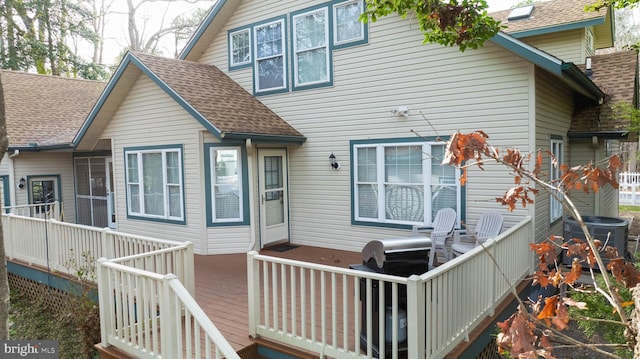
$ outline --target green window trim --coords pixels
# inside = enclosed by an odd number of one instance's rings
[[[253,96],[259,96],[324,87],[333,86],[333,50],[346,48],[361,45],[368,43],[368,25],[358,21],[358,29],[354,30],[353,15],[348,11],[357,8],[363,11],[365,4],[363,0],[336,0],[244,26],[231,29],[227,31],[227,44],[228,70],[232,71],[252,67]],[[314,51],[321,52],[320,48],[324,49],[324,57],[325,65],[321,67],[327,78],[306,80],[299,77],[300,61],[302,51],[297,51],[294,23],[297,17],[322,11],[326,15],[325,38],[325,44]],[[272,49],[258,38],[258,30],[274,24],[281,25],[282,47],[281,51],[258,57],[258,49]],[[238,53],[239,46],[235,46],[235,39],[240,39],[240,35],[248,32],[248,36],[244,35],[243,39],[250,43],[250,52],[246,54],[247,61],[238,61],[233,55]],[[347,20],[351,19],[351,25],[341,26],[335,22],[338,17],[343,17]],[[272,70],[276,69],[279,77],[274,76],[270,79],[260,75],[266,73],[268,69]],[[335,35],[337,30],[351,35],[341,39]],[[313,57],[313,53],[308,51],[307,58]],[[316,66],[306,66],[307,69],[316,69]],[[321,58],[315,54],[315,60]],[[292,52],[290,56],[286,51]],[[268,81],[273,81],[269,86]]]
[[[165,145],[163,146],[149,146],[124,148],[124,157],[127,213],[127,218],[177,224],[186,224],[185,205],[183,145]],[[146,162],[150,166],[145,166]]]
[[[206,207],[207,223],[208,227],[248,225],[250,225],[249,206],[248,163],[246,149],[242,143],[204,143],[204,158]],[[225,192],[233,192],[224,190],[216,192],[216,187],[221,187],[216,184],[216,159],[213,154],[217,151],[238,151],[237,162],[235,168],[237,171],[237,180],[233,183],[237,183],[238,199],[238,216],[234,218],[218,218],[222,216],[216,215],[216,208],[221,209],[221,204],[216,202],[216,193]],[[227,195],[224,199],[228,205],[229,204]]]
[[[457,168],[440,165],[441,158],[436,159],[444,154],[445,143],[434,138],[419,139],[415,138],[406,138],[370,140],[352,140],[350,144],[351,158],[352,224],[359,225],[409,229],[414,225],[429,225],[439,208],[452,207],[458,213],[460,218],[464,218],[464,203],[465,189],[459,183],[460,172]],[[398,201],[400,205],[392,205]],[[363,203],[370,203],[366,207]]]
[[[252,37],[252,30],[247,27],[234,29],[228,31],[229,55],[228,53],[229,67],[230,70],[244,68],[252,66],[252,52],[253,54],[252,45],[253,42]]]

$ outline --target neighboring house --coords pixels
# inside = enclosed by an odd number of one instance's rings
[[[74,174],[74,157],[79,170],[80,166],[79,153],[75,152],[72,140],[105,86],[103,82],[73,79],[0,70],[4,94],[7,133],[9,140],[9,148],[0,165],[0,182],[2,186],[2,206],[10,206],[57,201],[64,202],[64,217],[65,221],[91,224],[91,218],[86,218],[90,213],[83,210],[76,216],[75,203],[83,200],[85,192],[94,191],[101,191],[104,199],[108,179],[90,183],[80,170]],[[104,158],[102,168],[92,167],[94,171],[105,171]],[[106,200],[102,209],[106,214]],[[106,225],[102,222],[95,225]]]
[[[85,173],[82,168],[106,168],[106,172],[87,172],[87,184],[108,178],[115,210],[113,215],[77,194],[78,212],[103,215],[117,230],[157,237],[192,241],[198,254],[240,253],[281,242],[358,251],[371,240],[407,236],[412,225],[430,223],[439,208],[452,207],[458,212],[459,224],[475,222],[480,214],[492,208],[505,214],[507,228],[526,216],[534,217],[537,241],[562,233],[562,207],[544,192],[536,196],[535,204],[509,212],[494,201],[514,183],[503,167],[486,163],[484,172],[471,167],[467,186],[459,186],[457,169],[440,165],[445,142],[451,133],[484,130],[497,148],[516,147],[524,152],[540,149],[552,151],[562,163],[575,164],[603,158],[613,139],[605,129],[588,129],[589,139],[577,134],[580,109],[597,108],[611,96],[599,78],[589,76],[580,68],[590,56],[595,77],[595,50],[613,45],[611,10],[585,14],[581,9],[590,1],[548,1],[517,12],[518,19],[509,18],[510,11],[495,14],[508,27],[480,49],[464,51],[421,42],[423,38],[414,19],[392,15],[366,25],[357,20],[363,5],[360,0],[298,2],[219,0],[177,60],[128,52],[74,139],[76,174]],[[617,195],[601,199],[590,197],[584,207],[600,215],[617,215]],[[637,62],[625,54],[623,76],[636,95]],[[547,160],[551,180],[559,176]],[[625,133],[614,140],[625,140]]]

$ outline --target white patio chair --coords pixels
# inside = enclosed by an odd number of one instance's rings
[[[498,235],[502,232],[503,224],[503,216],[497,212],[485,212],[480,216],[474,230],[469,230],[457,231],[454,235],[454,242],[451,246],[453,257],[459,256],[465,253],[489,239]]]
[[[448,208],[443,208],[437,211],[431,227],[418,226],[414,226],[412,232],[412,236],[416,237],[423,232],[428,233],[428,237],[431,239],[432,245],[429,256],[429,269],[433,268],[437,250],[441,251],[446,261],[451,259],[450,254],[446,246],[446,239],[452,236],[454,231],[457,217],[455,210]]]

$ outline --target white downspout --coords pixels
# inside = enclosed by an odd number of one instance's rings
[[[245,143],[246,147],[247,157],[247,162],[248,174],[247,172],[248,183],[249,209],[250,231],[250,242],[247,251],[251,251],[255,250],[256,242],[256,233],[255,210],[254,179],[254,162],[253,147],[251,139],[247,138]]]
[[[17,205],[16,200],[16,187],[17,189],[15,178],[15,174],[14,163],[13,158],[19,155],[20,152],[19,149],[15,149],[13,153],[8,155],[9,167],[9,185],[11,189],[10,192],[10,198],[11,206],[13,206]]]

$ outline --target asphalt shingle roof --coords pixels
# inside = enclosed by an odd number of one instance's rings
[[[596,2],[592,0],[555,0],[549,1],[535,2],[533,10],[529,18],[507,21],[508,17],[512,9],[495,12],[488,14],[495,19],[501,21],[502,25],[508,26],[503,31],[510,34],[529,30],[552,27],[600,18],[606,16],[607,8],[604,8],[597,12],[588,12],[584,11],[584,7]]]
[[[84,80],[1,70],[0,75],[4,91],[6,122],[10,148],[23,147],[67,145],[71,143],[74,136],[83,123],[106,84],[104,82]]]
[[[304,137],[294,128],[215,66],[196,62],[159,57],[135,52],[131,53],[146,66],[152,72],[203,116],[224,135],[233,133],[265,135],[270,136],[285,136]]]
[[[633,51],[623,51],[614,53],[595,56],[591,58],[592,66],[592,73],[589,78],[605,92],[605,96],[603,104],[599,106],[588,103],[577,104],[570,131],[575,132],[618,131],[624,131],[630,126],[628,122],[614,116],[612,112],[612,106],[621,102],[633,105],[635,100],[637,67],[638,55]],[[586,71],[585,65],[577,65],[581,70]]]

